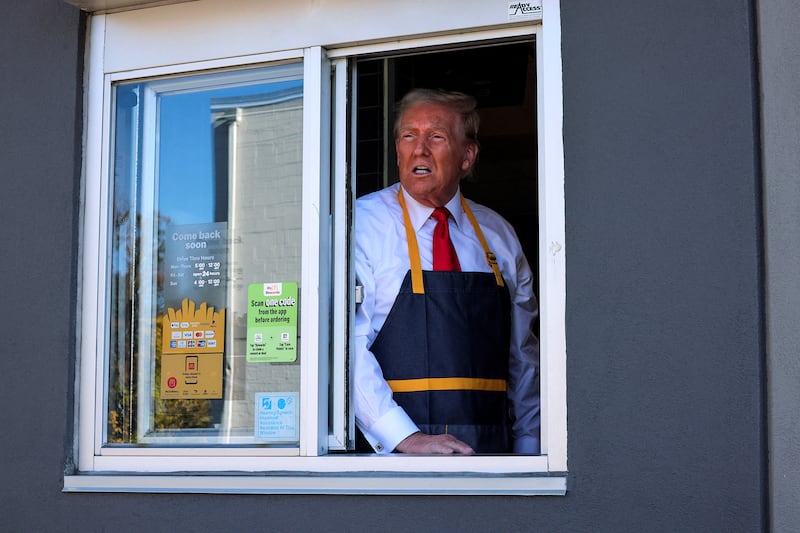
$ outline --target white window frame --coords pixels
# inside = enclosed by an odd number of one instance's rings
[[[543,0],[545,22],[410,38],[360,46],[317,46],[105,73],[105,17],[92,17],[88,54],[84,164],[81,300],[77,382],[76,473],[64,477],[65,491],[131,491],[247,493],[464,494],[565,494],[567,465],[564,200],[560,18],[558,0]],[[346,323],[354,303],[346,295],[354,280],[347,278],[345,183],[348,178],[346,150],[347,59],[369,54],[523,37],[535,37],[538,93],[539,193],[539,233],[542,455],[456,457],[335,455],[328,451],[343,448],[348,421],[344,409],[335,409],[332,435],[328,435],[327,411],[329,371],[335,405],[345,402]],[[303,274],[304,298],[302,353],[307,354],[301,370],[301,443],[294,456],[261,448],[106,448],[102,446],[105,370],[105,298],[107,222],[109,215],[109,159],[112,82],[212,69],[261,64],[290,59],[304,60],[303,241]],[[319,296],[333,293],[333,329],[327,331],[328,307],[321,307]],[[331,265],[309,260],[332,248]],[[327,219],[329,192],[333,184],[333,220]],[[336,358],[332,369],[327,364],[330,345]],[[311,287],[318,287],[317,298],[309,297]],[[326,277],[332,266],[336,276]],[[334,86],[329,86],[331,68]],[[184,472],[204,473],[198,477]]]

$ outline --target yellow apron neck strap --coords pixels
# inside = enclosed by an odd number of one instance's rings
[[[485,259],[495,275],[496,282],[499,287],[504,287],[504,282],[494,253],[490,251],[488,244],[480,227],[465,199],[462,193],[460,198],[461,204],[463,209],[470,221],[485,253]]]
[[[398,188],[398,200],[402,209],[407,239],[409,257],[411,270],[412,292],[415,294],[424,294],[424,287],[419,249],[414,229],[410,219],[404,198],[402,187]],[[462,193],[460,197],[461,204],[485,253],[485,259],[493,272],[498,286],[504,286],[504,282],[495,256],[490,250],[480,227],[465,199]]]
[[[413,226],[412,226],[402,191],[402,186],[398,190],[398,200],[402,209],[406,233],[411,272],[412,290],[413,294],[424,294],[424,288],[421,263],[418,244]]]

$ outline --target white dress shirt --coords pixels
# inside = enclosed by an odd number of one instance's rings
[[[405,438],[419,429],[405,412],[392,398],[392,392],[385,380],[378,362],[368,348],[375,339],[391,309],[410,264],[402,211],[397,198],[399,183],[356,200],[355,216],[355,262],[357,283],[363,287],[363,301],[356,309],[354,374],[353,385],[356,422],[374,449],[381,454],[391,452]],[[539,357],[538,340],[533,331],[538,309],[534,294],[532,273],[512,226],[491,209],[466,200],[479,224],[491,251],[495,254],[510,296],[512,310],[509,363],[508,395],[513,418],[512,435],[515,453],[539,453]],[[456,250],[462,271],[491,272],[480,243],[460,203],[459,192],[445,206],[451,213],[450,236]],[[432,270],[432,237],[436,221],[430,217],[434,209],[417,202],[403,191],[408,213],[418,241],[422,270]]]

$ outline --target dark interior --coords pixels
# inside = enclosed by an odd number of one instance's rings
[[[532,268],[536,273],[538,235],[536,90],[535,43],[531,41],[443,51],[427,51],[399,56],[363,59],[356,64],[356,192],[358,196],[377,190],[397,180],[393,140],[391,133],[394,118],[393,105],[410,89],[418,87],[437,88],[465,92],[476,98],[481,119],[479,135],[480,153],[473,174],[462,182],[462,190],[466,197],[495,209],[515,227]]]

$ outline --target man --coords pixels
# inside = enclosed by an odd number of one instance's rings
[[[356,206],[356,275],[365,295],[356,312],[354,398],[356,421],[367,440],[378,453],[464,454],[481,453],[539,453],[539,408],[538,341],[532,330],[538,312],[531,271],[512,227],[494,211],[462,198],[459,181],[470,172],[478,154],[477,130],[479,121],[473,98],[464,94],[418,89],[407,94],[400,103],[394,130],[400,183],[358,199]]]

